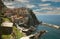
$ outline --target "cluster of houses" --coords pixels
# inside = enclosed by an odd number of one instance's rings
[[[28,13],[27,9],[25,8],[15,8],[13,9],[6,9],[5,13],[4,11],[4,16],[8,17],[15,16],[15,17],[18,16],[16,17],[21,16],[23,15],[23,16]]]

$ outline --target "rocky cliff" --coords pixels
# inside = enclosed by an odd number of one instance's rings
[[[29,8],[21,7],[21,8],[8,9],[5,11],[4,16],[8,17],[8,18],[11,18],[12,22],[15,22],[19,24],[20,21],[21,21],[20,17],[23,17],[22,20],[23,22],[27,22],[28,21],[27,25],[34,26],[37,25],[40,23],[31,9],[30,9]],[[17,21],[18,19],[19,21]],[[25,18],[23,19],[23,18]],[[27,19],[26,19],[27,18]]]

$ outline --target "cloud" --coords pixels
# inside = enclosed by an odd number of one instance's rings
[[[12,5],[13,3],[4,2],[5,5]]]
[[[39,6],[48,6],[52,4],[48,3],[46,4],[39,4]]]
[[[49,0],[40,0],[43,2],[47,1]]]
[[[52,4],[48,3],[46,4],[42,4],[38,5],[41,7],[38,9],[32,11],[36,14],[60,14],[60,7],[58,8],[59,7],[49,6]],[[44,1],[45,1],[46,0],[44,0]]]
[[[52,15],[52,14],[59,15],[60,14],[60,7],[59,8],[58,7],[50,7],[51,8],[51,10],[49,8],[47,10],[50,10],[50,11],[45,11],[45,12],[43,10],[46,10],[46,9],[43,9],[41,8],[41,9],[38,9],[33,11],[36,14],[39,15],[39,14]],[[38,10],[40,10],[39,12]],[[42,11],[41,10],[42,9]]]
[[[50,7],[44,7],[39,10],[52,10],[52,8]]]
[[[31,4],[26,4],[27,9],[28,8],[32,8],[37,7],[35,5]]]
[[[29,0],[16,0],[14,1],[25,2],[29,2]]]
[[[15,0],[13,1],[25,2],[29,2],[29,0]],[[1,0],[7,2],[12,2],[12,0]]]
[[[45,9],[47,11],[51,11],[55,9],[54,7],[49,6],[45,6],[43,7],[39,7],[39,9],[32,10],[35,11],[43,11],[44,13]]]
[[[60,2],[60,0],[40,0],[43,2],[49,1],[56,2]]]
[[[32,11],[37,12],[41,10],[42,9],[37,9]]]
[[[12,8],[16,8],[13,6],[6,6],[12,9]]]
[[[52,4],[48,3],[42,4],[42,3],[38,5],[41,9],[39,10],[52,10],[52,7],[50,5]]]
[[[9,8],[13,7],[11,8],[18,7],[18,4],[21,2],[12,1],[14,2],[7,2],[3,1],[4,5],[5,5]]]
[[[4,1],[4,4],[9,8],[15,8],[13,7],[17,8],[22,7],[32,8],[37,7],[35,5],[31,4],[30,4],[28,0],[16,0],[12,2],[8,2]]]
[[[27,7],[31,5],[28,5],[27,6],[27,2],[29,4],[29,0],[19,0],[9,1],[7,0],[2,2],[9,8],[12,8],[10,7],[15,8],[24,7],[28,6]],[[34,7],[32,4],[31,7],[30,8]]]

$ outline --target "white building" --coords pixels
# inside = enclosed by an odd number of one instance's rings
[[[13,23],[8,21],[6,21],[2,23],[1,26],[4,27],[13,27]]]

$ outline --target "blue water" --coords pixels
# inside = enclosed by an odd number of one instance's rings
[[[40,26],[38,26],[36,31],[45,30],[49,31],[48,32],[42,36],[41,35],[41,39],[60,39],[60,29],[56,29],[44,26],[38,25]],[[60,15],[37,15],[38,20],[41,21],[45,22],[46,23],[55,24],[56,25],[60,25]]]

